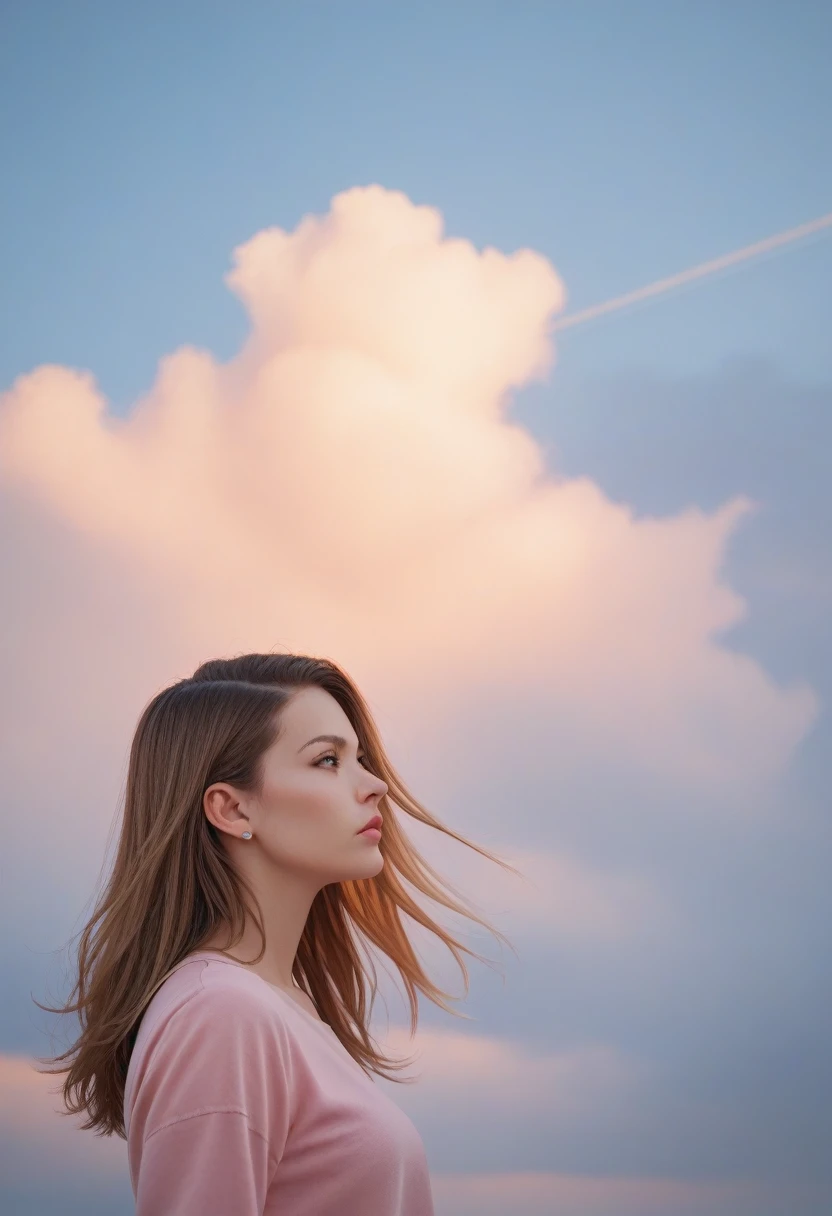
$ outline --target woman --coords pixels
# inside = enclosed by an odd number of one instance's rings
[[[70,1066],[41,1072],[68,1073],[62,1091],[67,1114],[87,1113],[83,1128],[125,1138],[138,1216],[430,1216],[433,1210],[425,1151],[414,1125],[372,1080],[407,1067],[383,1057],[370,1040],[359,940],[363,937],[392,959],[403,977],[410,1003],[412,1035],[419,1021],[415,988],[453,1014],[418,963],[401,920],[402,911],[439,936],[469,979],[460,951],[487,962],[447,933],[413,901],[401,881],[490,930],[491,926],[443,892],[441,879],[410,843],[397,820],[397,809],[454,838],[515,873],[515,869],[443,825],[413,798],[396,775],[361,693],[341,668],[327,660],[288,654],[253,654],[206,662],[192,675],[159,692],[144,709],[132,741],[120,842],[110,882],[81,937],[74,999],[53,1012],[79,1012],[82,1032],[73,1047],[50,1063],[74,1057]],[[381,831],[362,830],[380,817]]]

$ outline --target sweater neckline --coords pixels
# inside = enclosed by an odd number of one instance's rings
[[[249,972],[277,993],[304,1017],[311,1022],[328,1030],[332,1034],[336,1034],[331,1026],[318,1016],[314,1015],[306,1009],[298,1002],[292,998],[288,992],[253,972]],[[188,961],[204,957],[209,961],[223,962],[242,969],[248,971],[244,964],[212,950],[201,950],[188,956]]]

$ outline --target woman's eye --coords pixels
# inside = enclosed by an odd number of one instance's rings
[[[336,768],[339,766],[339,761],[336,754],[327,754],[316,761],[314,767],[323,766],[323,762],[327,760],[333,760]],[[359,761],[366,766],[366,757],[362,755],[359,757]]]

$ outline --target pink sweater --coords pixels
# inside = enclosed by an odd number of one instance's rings
[[[237,963],[205,950],[184,959],[153,996],[142,1020],[128,1069],[124,1107],[130,1174],[138,1216],[434,1216],[429,1173],[422,1140],[412,1122],[359,1067],[332,1030],[284,992]]]

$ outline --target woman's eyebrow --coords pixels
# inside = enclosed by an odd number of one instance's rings
[[[338,747],[343,748],[347,747],[347,740],[341,736],[330,734],[323,734],[315,737],[300,747],[299,752],[314,743],[322,741],[331,743]],[[360,744],[358,750],[361,750]]]

